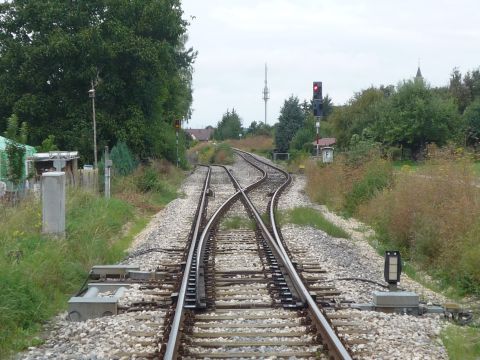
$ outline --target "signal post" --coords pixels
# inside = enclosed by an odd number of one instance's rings
[[[323,108],[322,85],[322,81],[313,81],[313,113],[316,120],[316,152],[317,158],[319,155],[319,135],[320,121],[323,114]]]
[[[178,169],[179,165],[179,131],[181,127],[181,120],[177,119],[178,120],[175,120],[176,139],[176,166]]]

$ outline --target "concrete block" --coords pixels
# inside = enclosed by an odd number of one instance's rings
[[[410,308],[419,306],[419,297],[416,293],[412,292],[401,291],[395,292],[382,292],[375,291],[373,294],[373,302],[376,307],[385,308]]]
[[[47,172],[42,175],[42,229],[43,233],[61,236],[65,236],[65,196],[66,192],[65,181],[65,172]]]
[[[126,276],[128,271],[132,271],[139,270],[139,266],[133,265],[94,265],[91,270],[91,275],[101,276],[101,278],[110,277],[120,277],[124,278]]]
[[[130,288],[130,284],[122,283],[89,283],[88,286],[89,290],[91,288],[97,288],[99,292],[99,293],[112,292],[116,291],[122,287],[126,288]]]
[[[106,316],[115,315],[118,313],[118,299],[123,296],[129,285],[121,284],[89,284],[88,289],[83,296],[70,298],[68,305],[68,319],[71,321],[83,321],[88,319]],[[114,296],[99,296],[97,295],[109,291],[115,291]]]
[[[146,271],[128,270],[128,278],[132,280],[156,280],[156,273],[154,272]]]
[[[68,319],[71,321],[84,321],[88,319],[100,317],[113,315],[117,314],[117,308],[118,298],[113,296],[107,297],[71,297],[68,303]]]

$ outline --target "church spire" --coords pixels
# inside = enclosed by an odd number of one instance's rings
[[[417,72],[415,78],[419,79],[423,79],[422,73],[421,72],[420,67],[418,67]]]
[[[423,78],[420,68],[420,59],[418,59],[418,66],[415,78],[415,80],[423,80]]]

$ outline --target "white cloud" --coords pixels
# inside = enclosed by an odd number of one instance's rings
[[[480,49],[476,46],[480,39],[480,27],[477,20],[480,4],[475,1],[418,1],[350,0],[346,1],[322,0],[185,0],[183,6],[186,16],[197,16],[191,22],[189,44],[199,51],[194,74],[194,112],[190,126],[199,127],[217,123],[227,108],[236,108],[247,126],[254,120],[263,119],[263,104],[261,92],[263,88],[263,65],[268,62],[271,97],[269,104],[269,123],[276,122],[281,104],[292,93],[301,99],[310,98],[312,80],[324,81],[324,93],[328,93],[336,103],[344,103],[356,92],[371,85],[394,84],[415,74],[418,58],[420,58],[424,75],[434,85],[445,85],[453,67],[459,66],[463,72],[480,66]]]

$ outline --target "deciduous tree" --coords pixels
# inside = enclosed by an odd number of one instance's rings
[[[29,124],[31,144],[38,145],[49,135],[54,135],[59,147],[66,150],[79,150],[86,161],[93,157],[92,146],[91,104],[87,94],[92,80],[96,81],[97,129],[98,147],[112,146],[120,140],[125,141],[135,154],[142,156],[164,156],[175,159],[175,152],[171,150],[175,140],[173,121],[178,118],[189,118],[191,98],[191,68],[195,55],[192,49],[185,49],[187,22],[182,18],[181,0],[98,0],[76,1],[38,0],[14,0],[0,4],[0,98],[0,130],[5,128],[5,119],[13,112]]]
[[[241,120],[239,116],[233,108],[231,112],[227,108],[227,111],[222,117],[221,121],[217,125],[214,135],[215,139],[221,140],[230,139],[238,139],[241,132],[242,134],[242,124]]]
[[[298,98],[292,95],[290,98],[285,101],[280,111],[279,121],[276,128],[275,137],[275,142],[277,150],[283,152],[289,151],[288,150],[292,139],[300,128],[304,125],[305,119],[305,113],[302,108]]]
[[[423,82],[406,81],[398,86],[396,93],[389,97],[378,110],[376,118],[370,129],[372,135],[375,140],[390,145],[399,145],[411,149],[414,154],[430,142],[442,146],[450,139],[454,138],[460,129],[457,111],[452,99],[444,99],[434,92]]]

